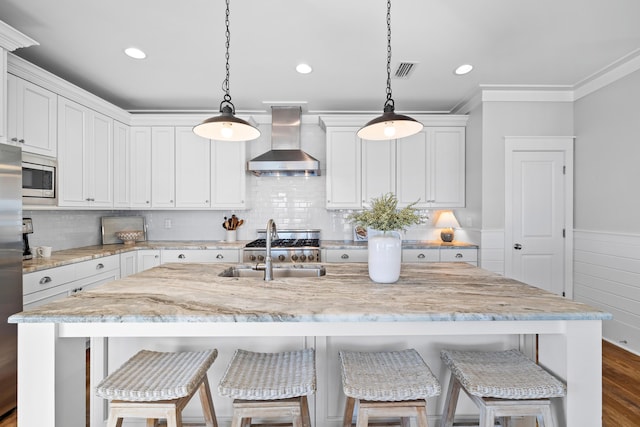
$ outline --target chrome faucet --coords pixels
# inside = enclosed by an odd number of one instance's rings
[[[264,280],[269,281],[273,280],[273,267],[271,253],[272,240],[278,238],[276,225],[273,219],[269,219],[266,228],[266,248],[265,265],[265,269]]]

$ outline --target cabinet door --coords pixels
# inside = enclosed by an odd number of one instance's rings
[[[413,135],[397,140],[396,146],[397,156],[397,188],[396,192],[399,206],[406,206],[417,201],[416,207],[424,208],[429,206],[430,200],[427,184],[428,180],[427,175],[428,171],[427,166],[427,153],[430,135],[426,130]]]
[[[86,179],[89,183],[90,199],[90,206],[95,207],[113,207],[113,120],[105,115],[92,111],[90,113],[90,137],[88,143],[88,147],[86,160],[87,166],[85,169],[86,175]]]
[[[151,153],[152,165],[151,170],[152,174],[151,199],[151,206],[165,208],[175,207],[175,136],[174,127],[153,127],[151,131]]]
[[[57,153],[56,135],[57,127],[57,95],[50,91],[25,80],[9,74],[7,77],[8,83],[8,138],[22,147],[24,151],[49,156],[56,157]]]
[[[59,143],[58,152],[58,187],[59,193],[58,202],[59,206],[87,206],[90,198],[88,188],[89,183],[85,179],[85,172],[89,134],[89,110],[81,105],[59,96],[58,111],[58,139]]]
[[[327,198],[326,209],[357,209],[362,207],[361,186],[361,141],[356,134],[358,127],[340,127],[338,128],[327,128],[326,138],[327,150],[327,173],[326,182]]]
[[[151,208],[151,172],[152,168],[151,153],[151,127],[132,127],[131,130],[131,191],[131,207],[140,208]]]
[[[431,171],[429,175],[431,182],[429,183],[431,198],[431,207],[438,208],[465,207],[465,128],[459,127],[442,127],[432,129],[431,147],[429,157],[429,166]]]
[[[15,145],[15,143],[10,142],[11,137],[7,138],[8,129],[7,118],[8,114],[7,107],[8,109],[7,101],[8,95],[7,72],[6,74],[7,66],[7,53],[4,48],[0,47],[0,142],[7,142]]]
[[[159,265],[161,264],[160,250],[142,250],[137,252],[137,272],[141,272]]]
[[[132,251],[130,252],[120,253],[120,277],[122,278],[137,273],[137,251]]]
[[[245,169],[246,159],[246,142],[224,141],[211,140],[211,207],[215,209],[246,209],[246,173]]]
[[[388,193],[395,193],[396,187],[396,155],[395,151],[396,141],[392,140],[374,141],[362,140],[362,202],[364,206],[368,205],[372,199]]]
[[[114,208],[128,208],[131,204],[131,193],[130,189],[131,183],[130,173],[131,167],[130,138],[130,127],[114,120],[113,143],[113,204]]]
[[[175,132],[176,139],[175,152],[176,207],[206,208],[210,206],[210,186],[211,182],[210,171],[211,167],[210,146],[210,141],[194,134],[191,127],[176,127]]]

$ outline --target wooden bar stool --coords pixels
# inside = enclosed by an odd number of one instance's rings
[[[520,352],[516,350],[493,352],[441,350],[441,358],[451,371],[451,377],[446,398],[441,427],[452,427],[460,389],[463,389],[480,410],[480,427],[494,427],[495,417],[503,417],[502,426],[508,425],[511,416],[536,416],[540,427],[553,427],[550,404],[550,398],[566,396],[566,388],[564,384]]]
[[[315,351],[311,349],[277,353],[260,353],[237,349],[218,387],[219,393],[223,396],[234,398],[232,427],[249,427],[253,418],[271,419],[276,418],[287,418],[294,427],[311,427],[307,396],[312,395],[316,389]]]
[[[182,410],[198,390],[207,427],[218,427],[207,377],[207,371],[217,357],[217,349],[198,352],[157,352],[142,350],[132,357],[114,372],[106,377],[96,388],[96,395],[111,400],[107,427],[121,427],[124,418],[146,418],[148,427],[157,426],[157,419],[167,419],[167,427],[182,427]]]
[[[417,425],[421,427],[428,427],[426,407],[426,399],[441,394],[441,385],[415,349],[399,351],[379,352],[363,352],[339,351],[341,364],[343,389],[347,399],[343,422],[343,427],[351,427],[355,405],[357,407],[357,427],[369,426],[369,418],[399,417],[403,427],[408,427],[412,417],[416,419]]]

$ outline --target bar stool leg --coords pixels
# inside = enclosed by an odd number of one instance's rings
[[[199,387],[199,395],[204,415],[205,421],[207,427],[218,427],[210,389],[210,388],[206,373],[202,382]]]
[[[539,427],[552,427],[554,426],[550,406],[546,406],[541,409],[541,414],[537,416],[538,423]]]
[[[410,427],[410,418],[406,417],[401,417],[401,427]]]
[[[368,420],[369,416],[368,411],[367,409],[362,409],[359,404],[359,408],[357,414],[357,420],[356,427],[368,427]]]
[[[494,427],[495,425],[495,416],[494,411],[490,408],[484,406],[480,408],[480,420],[479,427]]]
[[[182,425],[182,421],[180,413],[174,408],[168,411],[167,412],[167,427],[183,427]]]
[[[350,427],[352,426],[353,416],[355,404],[355,399],[351,397],[347,397],[346,402],[344,415],[343,420],[343,427]]]
[[[441,422],[441,427],[453,427],[454,418],[460,391],[461,385],[457,379],[452,373],[450,380],[444,407],[445,409]]]
[[[148,418],[146,422],[146,427],[157,427],[157,419],[153,418]]]
[[[311,427],[311,425],[309,409],[307,396],[302,396],[300,399],[301,409],[302,415],[303,427]]]
[[[417,408],[416,420],[417,422],[418,427],[428,427],[428,421],[427,417],[426,404],[425,407],[421,407]]]

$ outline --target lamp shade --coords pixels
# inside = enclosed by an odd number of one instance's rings
[[[423,124],[416,120],[406,115],[396,114],[393,110],[389,111],[385,111],[382,115],[371,120],[357,132],[358,137],[367,140],[386,140],[397,139],[413,135],[419,132],[423,129]]]
[[[435,225],[436,228],[458,228],[461,227],[452,211],[442,211],[439,215]]]
[[[247,141],[255,139],[260,136],[260,131],[248,122],[233,115],[232,110],[224,107],[219,116],[212,117],[205,120],[193,128],[193,132],[197,135],[207,139],[227,141]]]

